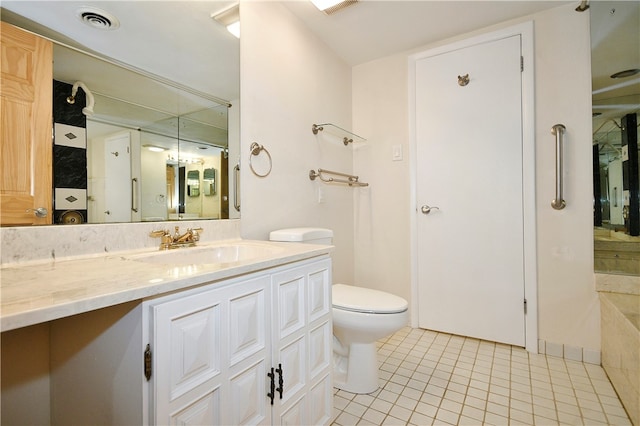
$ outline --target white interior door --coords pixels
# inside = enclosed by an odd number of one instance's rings
[[[521,346],[525,345],[524,282],[523,185],[521,37],[517,35],[416,60],[416,197],[417,203],[418,321],[420,327]],[[468,84],[463,77],[468,74]]]

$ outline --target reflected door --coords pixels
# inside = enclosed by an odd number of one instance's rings
[[[416,84],[417,196],[419,327],[521,346],[525,345],[524,288],[523,181],[521,100],[520,39],[519,35],[421,59],[416,62]]]
[[[130,222],[132,209],[132,191],[130,134],[126,132],[105,139],[105,209],[104,214],[105,222]]]

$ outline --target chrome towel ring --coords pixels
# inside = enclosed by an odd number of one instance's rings
[[[265,177],[269,175],[272,169],[272,159],[270,154],[267,149],[263,146],[255,142],[253,142],[250,147],[250,151],[249,164],[251,170],[256,176],[261,177]],[[256,171],[254,168],[252,161],[253,156],[258,156],[263,150],[268,158],[268,165],[269,163],[268,170],[262,174]]]

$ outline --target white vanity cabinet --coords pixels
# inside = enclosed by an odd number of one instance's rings
[[[332,411],[331,356],[332,337],[330,287],[331,263],[327,257],[320,260],[305,261],[230,280],[211,286],[143,302],[143,323],[147,324],[152,367],[148,390],[149,424],[213,425],[276,424],[300,425],[305,424],[321,425],[329,423]]]

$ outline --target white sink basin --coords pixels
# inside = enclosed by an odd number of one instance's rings
[[[283,248],[265,243],[253,242],[240,242],[213,246],[199,246],[187,248],[181,248],[142,254],[127,257],[130,259],[141,262],[158,264],[175,265],[238,263],[273,256],[284,250]]]

